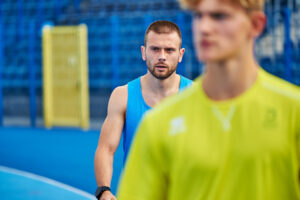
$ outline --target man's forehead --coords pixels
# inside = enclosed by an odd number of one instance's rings
[[[154,42],[152,43],[150,42],[146,45],[150,48],[155,48],[153,47],[158,48],[178,48],[179,43],[177,42],[171,42],[173,43],[167,42]]]
[[[234,9],[238,8],[242,8],[241,7],[236,1],[228,0],[204,0],[206,1],[202,1],[196,6],[194,11],[197,12],[197,11],[206,12],[220,12]]]
[[[147,41],[148,45],[158,45],[162,44],[177,45],[180,41],[180,39],[176,32],[168,33],[169,34],[164,33],[160,33],[160,34],[154,32],[152,33],[150,32],[147,37]]]
[[[180,42],[179,40],[175,40],[168,39],[164,40],[151,40],[147,41],[147,46],[152,47],[159,47],[163,48],[174,47],[179,47],[177,46],[181,43]]]
[[[200,9],[202,8],[195,9],[194,13],[205,13],[209,14],[213,13],[211,14],[216,13],[232,13],[232,8],[228,7],[228,8],[223,7],[217,8],[218,7],[214,7],[210,9],[203,9],[205,8]],[[237,10],[235,9],[234,9],[235,11]]]

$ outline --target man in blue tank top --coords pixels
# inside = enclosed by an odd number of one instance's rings
[[[181,32],[177,25],[168,21],[156,21],[149,26],[145,33],[144,46],[141,47],[142,58],[146,63],[148,69],[146,74],[130,82],[126,85],[115,88],[111,95],[108,106],[107,116],[103,124],[95,157],[95,174],[98,187],[95,195],[97,199],[106,200],[115,200],[115,196],[111,193],[110,188],[113,170],[113,162],[114,154],[119,144],[122,133],[123,132],[124,141],[123,145],[125,157],[125,161],[136,129],[141,119],[145,112],[153,107],[166,97],[177,94],[181,90],[192,83],[192,81],[177,74],[176,71],[178,63],[181,62],[185,49],[181,47]]]

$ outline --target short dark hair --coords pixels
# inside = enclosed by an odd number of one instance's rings
[[[180,48],[181,46],[182,37],[181,32],[178,26],[174,23],[170,21],[164,20],[158,20],[160,21],[156,21],[150,24],[145,33],[144,42],[145,47],[146,45],[148,32],[152,31],[158,34],[168,34],[174,32],[176,32],[178,35],[180,39]]]

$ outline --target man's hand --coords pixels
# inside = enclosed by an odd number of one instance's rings
[[[117,200],[117,198],[110,192],[112,191],[106,190],[108,191],[104,191],[99,200]]]

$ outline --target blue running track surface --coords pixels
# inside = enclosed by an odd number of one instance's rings
[[[0,188],[1,200],[95,200],[96,198],[90,194],[77,189],[58,182],[44,177],[38,176],[34,174],[1,166],[0,167],[0,182],[1,180]]]
[[[98,141],[100,131],[85,131],[78,129],[68,129],[56,128],[52,129],[32,128],[0,127],[0,166],[11,168],[51,179],[89,193],[93,194],[97,187],[94,172],[94,156]],[[4,199],[2,194],[8,194],[15,187],[14,184],[5,184],[5,182],[15,182],[17,189],[22,185],[31,188],[31,182],[36,188],[37,184],[41,186],[46,184],[34,179],[25,179],[24,177],[18,181],[18,175],[10,173],[10,176],[4,175],[2,170],[0,177],[0,200]],[[119,177],[123,163],[123,152],[120,144],[115,156],[114,169],[112,181],[112,190],[115,194]],[[55,191],[59,194],[62,189],[55,187],[52,183],[47,190]],[[36,190],[44,193],[44,188]],[[70,195],[67,190],[64,195]],[[74,197],[65,199],[79,199]],[[37,200],[40,198],[32,198]],[[35,193],[35,190],[30,191]]]

